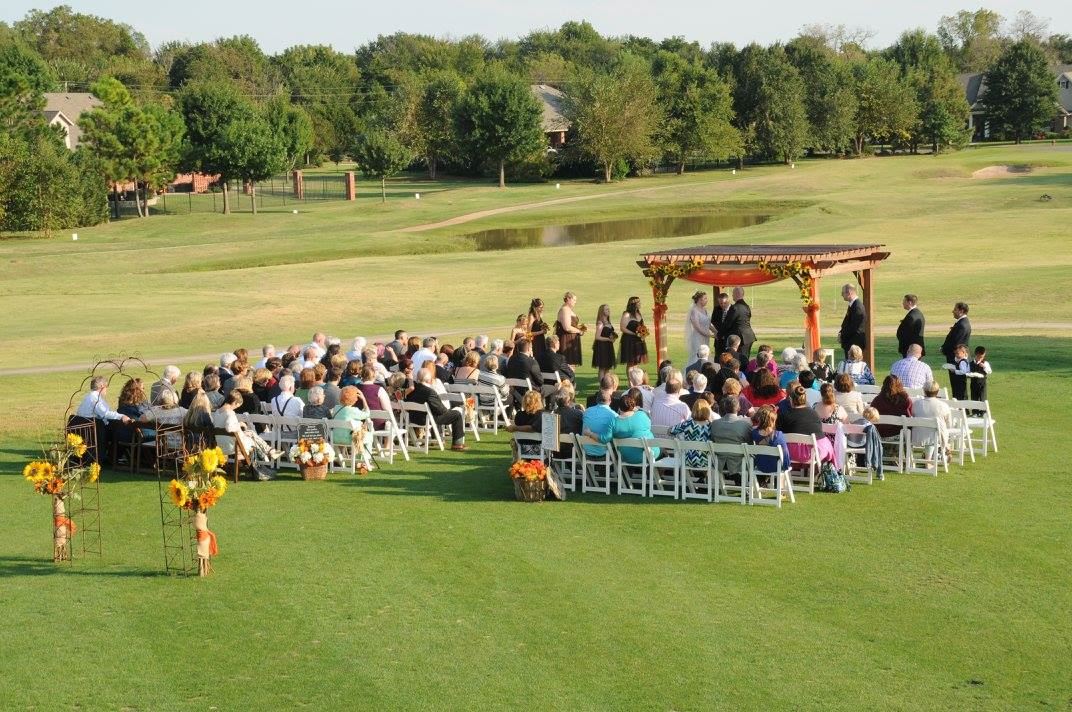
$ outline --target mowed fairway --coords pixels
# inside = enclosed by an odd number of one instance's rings
[[[949,156],[829,161],[632,180],[608,186],[582,182],[519,186],[502,191],[476,183],[399,181],[386,207],[371,198],[229,216],[199,215],[130,220],[53,238],[0,240],[0,498],[7,503],[0,521],[0,709],[508,709],[1067,709],[1072,706],[1072,553],[1067,456],[1072,410],[1063,404],[1072,382],[1072,151],[1067,144],[971,150]],[[748,209],[776,215],[764,225],[716,235],[658,240],[657,247],[718,243],[884,243],[893,254],[876,274],[879,373],[896,357],[892,337],[904,291],[916,292],[927,315],[933,367],[954,300],[970,302],[974,343],[988,346],[995,371],[989,388],[1002,451],[936,478],[901,475],[839,495],[805,495],[783,510],[578,494],[565,503],[513,503],[507,439],[488,435],[467,454],[433,452],[358,479],[340,475],[323,484],[281,480],[234,485],[210,517],[222,548],[212,578],[192,580],[163,577],[158,494],[151,476],[104,473],[104,556],[57,568],[50,561],[49,503],[32,492],[19,473],[42,437],[57,433],[64,407],[96,356],[122,352],[175,360],[185,370],[233,347],[306,342],[315,328],[342,336],[435,333],[454,343],[465,332],[502,336],[533,295],[543,297],[552,316],[566,288],[579,293],[581,317],[591,324],[602,301],[617,315],[630,293],[651,298],[634,260],[657,243],[642,241],[478,253],[464,234],[480,229]],[[798,344],[801,314],[794,290],[783,283],[751,294],[759,340],[781,347]],[[670,293],[673,359],[684,364],[681,334],[690,285],[678,282]],[[578,197],[419,233],[400,230],[473,212]],[[824,323],[833,338],[844,308],[833,279],[822,288]],[[972,180],[977,169],[1009,164],[1034,166],[1026,175]],[[15,369],[59,367],[84,363],[83,370],[12,374]],[[592,369],[584,368],[581,391],[591,391]]]

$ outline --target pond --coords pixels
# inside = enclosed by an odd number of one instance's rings
[[[699,235],[747,227],[763,223],[771,218],[771,214],[739,213],[723,213],[676,216],[648,217],[523,228],[508,228],[488,230],[462,235],[474,240],[478,251],[507,250],[536,247],[577,245],[639,239],[655,239]]]

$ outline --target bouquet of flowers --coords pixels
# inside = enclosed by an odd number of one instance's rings
[[[174,479],[170,481],[168,493],[175,506],[192,511],[193,526],[196,532],[196,544],[200,576],[206,576],[211,571],[210,557],[218,554],[217,536],[207,528],[207,512],[225,493],[228,487],[223,467],[227,461],[227,456],[217,446],[190,455],[184,459],[182,467],[183,479]]]
[[[79,497],[78,488],[83,483],[92,483],[98,480],[101,468],[97,462],[86,465],[79,464],[88,449],[82,437],[73,433],[67,435],[63,442],[49,448],[41,459],[31,461],[23,469],[23,477],[33,485],[34,492],[53,497],[53,517],[54,561],[70,559],[69,541],[76,531],[76,524],[67,514],[64,501],[67,496]]]
[[[577,328],[579,329],[582,334],[587,332],[587,331],[589,327],[584,323],[580,323]]]
[[[332,447],[322,438],[310,439],[302,438],[289,451],[289,458],[297,464],[305,479],[326,479],[327,466],[335,459],[335,453]]]
[[[510,467],[508,472],[514,483],[516,496],[520,501],[535,502],[543,501],[546,491],[548,468],[541,460],[519,460]]]
[[[636,327],[635,332],[637,337],[641,339],[646,339],[650,333],[648,329],[645,325],[641,323]]]

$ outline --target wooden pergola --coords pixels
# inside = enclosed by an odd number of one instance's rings
[[[660,361],[666,358],[666,297],[673,280],[680,279],[711,286],[716,296],[723,288],[757,286],[792,278],[800,293],[805,315],[805,346],[810,354],[821,346],[819,284],[822,277],[852,273],[860,286],[860,296],[866,315],[867,346],[864,359],[874,365],[873,269],[890,255],[884,245],[834,244],[828,245],[708,245],[645,253],[637,263],[652,286],[654,301],[654,329],[656,350]]]

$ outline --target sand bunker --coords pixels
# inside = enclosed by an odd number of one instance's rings
[[[976,171],[972,173],[972,179],[978,179],[997,178],[1010,176],[1025,175],[1031,172],[1031,166],[1025,165],[997,165],[987,167]]]

